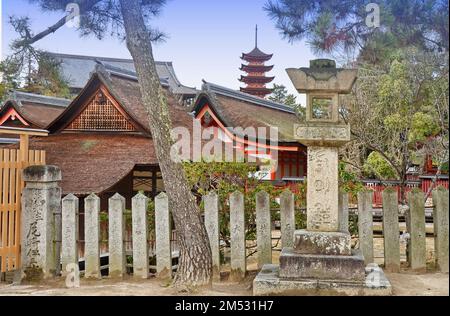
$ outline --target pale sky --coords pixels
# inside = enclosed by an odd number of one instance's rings
[[[296,93],[285,71],[286,68],[309,66],[309,60],[322,56],[314,56],[308,46],[304,43],[291,44],[282,39],[274,24],[263,10],[264,0],[170,0],[159,18],[152,22],[154,26],[168,34],[169,37],[166,42],[155,45],[154,52],[156,60],[173,62],[177,75],[182,83],[188,86],[201,88],[202,79],[237,90],[242,84],[237,80],[240,76],[241,53],[251,51],[254,47],[254,34],[255,24],[259,25],[259,48],[265,52],[275,54],[270,63],[276,66],[268,75],[275,76],[274,83],[286,85],[290,92]],[[52,52],[122,58],[131,58],[124,43],[115,38],[107,38],[101,41],[94,38],[81,38],[76,30],[66,26],[38,43],[37,47]],[[35,34],[62,18],[62,14],[44,13],[26,0],[0,0],[3,4],[3,55],[8,54],[10,41],[17,37],[8,23],[8,16],[30,16]],[[304,97],[298,99],[303,103]]]

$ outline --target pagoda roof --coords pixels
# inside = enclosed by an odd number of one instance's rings
[[[274,67],[273,65],[268,66],[260,65],[246,65],[242,64],[240,69],[241,71],[250,72],[267,72],[271,71]]]
[[[241,76],[241,77],[239,80],[239,81],[247,83],[265,83],[263,84],[269,83],[273,81],[275,77],[256,76]]]
[[[257,47],[256,47],[249,53],[243,53],[241,59],[249,61],[254,60],[262,61],[266,61],[270,60],[273,56],[273,54],[267,54],[263,52]]]

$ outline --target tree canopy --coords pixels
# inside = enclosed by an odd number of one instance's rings
[[[268,0],[264,8],[269,15],[275,22],[283,37],[291,42],[306,39],[313,49],[319,53],[330,53],[340,51],[359,50],[361,59],[374,63],[384,58],[391,52],[397,49],[413,46],[426,51],[434,50],[449,51],[449,41],[448,1],[444,0],[381,0],[376,2],[379,9],[380,23],[379,27],[370,22],[371,14],[379,13],[368,5],[370,1],[361,0],[347,1],[323,0],[317,1],[279,0]]]

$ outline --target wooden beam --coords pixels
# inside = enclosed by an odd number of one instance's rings
[[[0,134],[20,135],[37,136],[48,136],[49,132],[47,130],[35,129],[20,128],[8,127],[0,127]]]

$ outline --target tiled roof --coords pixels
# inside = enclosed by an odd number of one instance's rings
[[[45,105],[62,107],[66,107],[70,104],[71,100],[67,99],[54,97],[35,94],[18,91],[12,91],[10,95],[9,94],[9,99],[13,99],[19,103],[19,104],[23,102],[26,103],[32,103]]]
[[[31,127],[44,129],[65,110],[72,100],[45,96],[17,91],[12,91],[0,110],[0,117],[4,114],[12,107]]]
[[[252,127],[256,128],[261,127],[274,127],[278,128],[278,142],[298,143],[298,141],[294,136],[294,124],[298,124],[298,119],[295,111],[291,107],[260,98],[213,84],[205,82],[203,89],[203,93],[199,95],[193,109],[194,116],[200,112],[204,105],[208,104],[227,128],[231,128],[240,127],[244,128]]]
[[[114,67],[123,71],[127,71],[135,76],[135,69],[133,59],[106,58],[106,57],[91,56],[75,55],[52,53],[48,53],[51,57],[60,62],[60,68],[65,79],[69,82],[69,86],[76,89],[82,89],[86,84],[89,81],[90,75],[95,69],[96,64],[101,63],[108,66]],[[198,92],[196,89],[182,85],[175,73],[172,62],[164,62],[156,61],[156,68],[160,78],[168,83],[172,92],[176,94],[185,94],[194,95]]]

